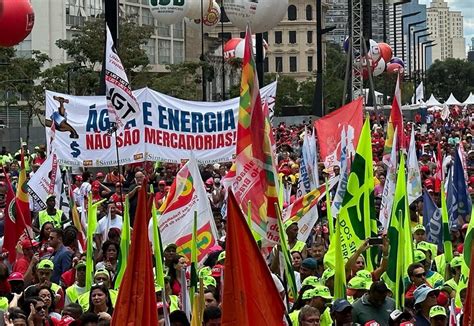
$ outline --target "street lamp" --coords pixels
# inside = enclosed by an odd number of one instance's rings
[[[421,82],[422,80],[425,85],[425,77],[424,79],[426,72],[426,50],[425,46],[435,41],[433,40],[428,40],[426,41],[421,43],[421,54],[423,57],[423,59],[421,61],[421,66],[419,63],[419,66],[422,72],[421,77]]]
[[[401,27],[402,31],[401,35],[402,49],[402,59],[405,63],[405,49],[404,30],[404,19],[410,17],[417,15],[422,12],[419,11],[417,12],[406,14],[401,16]],[[409,31],[410,33],[410,28]]]
[[[419,21],[408,24],[408,74],[410,77],[411,71],[411,63],[412,65],[411,56],[411,28],[415,26],[426,22],[426,20],[422,20],[420,21]]]
[[[393,37],[394,35],[393,46],[394,54],[396,57],[397,53],[397,23],[396,14],[397,6],[402,5],[406,3],[408,3],[412,0],[401,0],[403,1],[393,3]]]
[[[428,31],[429,28],[422,28],[422,29],[414,31],[413,34],[413,70],[414,80],[416,84],[416,56],[417,50],[416,48],[417,44],[416,39],[417,41],[417,34],[422,33]]]
[[[424,65],[425,75],[424,73],[425,81],[424,83],[426,87],[426,70],[427,72],[426,56],[427,55],[426,52],[427,48],[433,47],[437,45],[437,43],[431,43],[433,44],[429,44],[425,46],[424,51],[424,59],[425,57]]]
[[[414,65],[415,77],[415,79],[417,75],[416,74],[422,69],[420,61],[421,56],[420,51],[420,39],[422,39],[431,35],[433,34],[430,32],[416,37],[417,43],[416,41],[417,46],[416,51],[417,49],[417,55],[418,61],[413,63],[417,65],[415,67]],[[415,81],[416,83],[416,78]]]

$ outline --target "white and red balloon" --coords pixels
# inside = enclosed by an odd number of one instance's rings
[[[245,43],[245,39],[239,38],[233,38],[231,39],[225,43],[224,48],[224,58],[226,61],[235,58],[243,58],[244,54]],[[268,49],[268,45],[264,39],[263,50],[263,56],[265,57],[267,49]],[[256,48],[256,40],[254,34],[252,37],[253,50],[255,54]]]
[[[6,0],[0,2],[0,46],[5,47],[10,47],[16,45],[24,40],[31,32],[33,28],[35,16],[31,4],[26,0]]]
[[[242,30],[246,29],[247,24],[250,24],[252,33],[260,33],[268,31],[277,25],[283,18],[287,12],[288,6],[288,0],[260,0],[256,3],[255,0],[236,0],[232,1],[224,1],[223,6],[228,18],[234,25]]]
[[[204,9],[204,13],[202,17],[202,25],[204,32],[210,32],[220,22],[221,10],[219,5],[216,1],[212,0]],[[199,16],[195,18],[188,13],[185,19],[186,25],[192,29],[197,31],[201,31],[201,19]]]

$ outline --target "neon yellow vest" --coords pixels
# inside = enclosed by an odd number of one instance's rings
[[[293,326],[299,326],[299,316],[300,310],[295,310],[289,314],[289,317],[291,321]]]
[[[0,311],[7,311],[9,306],[9,303],[7,298],[5,297],[0,297]]]
[[[291,249],[290,247],[290,252],[296,251],[301,252],[302,252],[306,244],[307,243],[297,240],[295,244]]]
[[[86,312],[89,308],[89,301],[90,291],[88,291],[78,297],[78,302],[81,306],[84,312]],[[112,303],[112,306],[115,307],[118,295],[118,291],[113,289],[109,289],[109,292]]]
[[[73,285],[67,288],[65,292],[66,292],[66,298],[68,298],[68,301],[72,303],[77,303],[77,301],[80,295],[82,295],[82,293],[79,293],[77,284],[73,284]]]
[[[39,228],[41,229],[42,226],[47,222],[52,222],[55,228],[61,228],[61,219],[63,212],[62,210],[56,209],[56,213],[53,217],[47,213],[47,210],[43,210],[39,212]]]
[[[174,295],[170,295],[169,297],[170,301],[170,313],[174,311],[179,310],[179,300],[178,296]]]

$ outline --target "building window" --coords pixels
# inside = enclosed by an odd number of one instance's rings
[[[313,70],[313,56],[308,56],[307,59],[308,72],[312,72]]]
[[[173,37],[176,38],[183,39],[184,37],[183,24],[184,23],[180,22],[173,25]]]
[[[264,60],[264,72],[267,72],[265,73],[269,72],[269,60],[267,56]]]
[[[158,40],[158,63],[161,64],[170,64],[171,62],[171,41],[167,40]]]
[[[297,20],[297,10],[296,6],[292,5],[291,4],[288,8],[288,19],[289,21],[293,21]]]
[[[156,62],[155,44],[155,40],[151,38],[145,46],[145,50],[149,60],[150,64],[155,64]]]
[[[268,44],[268,32],[264,32],[263,34],[263,38]]]
[[[276,72],[282,72],[283,70],[283,61],[282,57],[275,57],[275,68]]]
[[[154,18],[151,13],[150,9],[142,8],[142,24],[145,25],[154,26]]]
[[[182,41],[174,41],[173,44],[173,63],[175,64],[184,62],[184,42]]]
[[[240,38],[244,39],[246,34],[246,32],[240,32]]]
[[[296,41],[296,31],[289,31],[289,42],[290,44],[294,44],[298,43]]]
[[[313,43],[313,31],[307,31],[307,43],[309,44]]]
[[[221,39],[224,39],[224,41],[230,40],[232,37],[232,33],[226,32],[222,33],[218,33],[218,37]]]
[[[293,56],[292,56],[289,58],[290,72],[297,72],[297,57]]]
[[[282,44],[282,31],[275,31],[275,44]]]
[[[158,35],[161,36],[166,37],[170,37],[170,25],[165,24],[158,22],[157,26],[158,30]]]
[[[306,20],[310,21],[313,20],[313,16],[312,7],[311,5],[307,5],[306,8]]]

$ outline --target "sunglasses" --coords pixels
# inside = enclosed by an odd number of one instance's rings
[[[42,310],[46,310],[46,308],[43,304],[43,306],[35,307],[35,310],[39,312]]]

